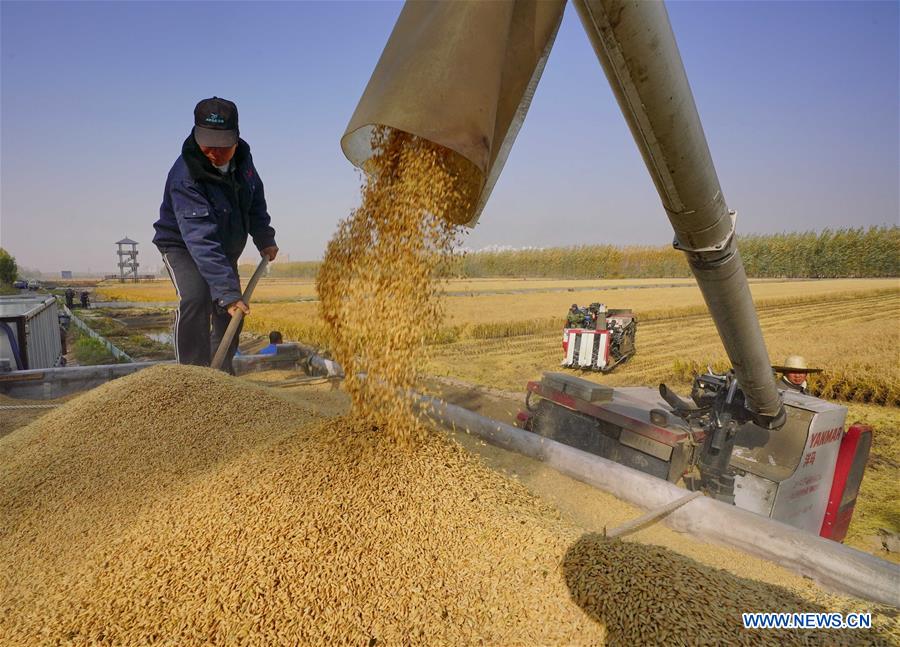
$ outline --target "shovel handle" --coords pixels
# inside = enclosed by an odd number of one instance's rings
[[[232,317],[217,350],[210,366],[215,369],[220,369],[224,363],[228,350],[241,324],[244,314],[242,310],[237,310]],[[249,305],[250,300],[257,283],[264,273],[268,265],[269,261],[267,257],[262,257],[247,285],[242,295],[242,299],[245,304]]]

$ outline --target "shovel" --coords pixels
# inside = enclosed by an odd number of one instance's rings
[[[211,368],[220,369],[224,363],[228,350],[235,336],[242,321],[244,314],[242,310],[237,310],[232,316],[225,333],[217,349],[211,364]],[[264,273],[268,265],[269,261],[267,257],[262,257],[247,285],[243,292],[242,299],[245,304],[249,305],[252,294],[259,280]]]

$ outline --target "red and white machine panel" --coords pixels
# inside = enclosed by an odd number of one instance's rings
[[[855,424],[850,427],[841,440],[835,472],[824,520],[820,532],[821,536],[841,542],[846,535],[852,516],[872,443],[872,429],[865,425]]]
[[[563,342],[564,358],[560,365],[566,367],[599,370],[606,368],[609,362],[609,352],[610,334],[608,330],[570,329],[566,328],[563,333]]]
[[[731,462],[738,474],[735,478],[735,504],[739,507],[770,517],[806,531],[839,541],[843,539],[855,502],[871,442],[871,429],[856,425],[844,432],[847,407],[790,391],[783,393],[789,422],[780,430],[755,434],[765,438],[758,442],[749,441],[739,434]]]
[[[788,418],[781,430],[769,431],[748,422],[739,429],[730,463],[735,475],[735,506],[836,541],[844,539],[854,508],[872,441],[871,429],[863,425],[852,425],[845,433],[846,407],[790,390],[783,393]],[[620,387],[614,389],[562,374],[546,374],[541,382],[528,382],[528,392],[541,398],[537,407],[519,415],[520,424],[529,430],[676,483],[692,464],[705,435],[700,429],[692,429],[673,413],[655,390],[644,387]],[[605,331],[576,331],[589,334]]]

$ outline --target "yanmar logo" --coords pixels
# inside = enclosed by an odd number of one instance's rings
[[[211,113],[205,120],[207,123],[224,124],[225,120],[216,113]]]
[[[836,441],[842,438],[843,432],[842,426],[828,430],[814,433],[811,437],[809,447],[813,448]]]

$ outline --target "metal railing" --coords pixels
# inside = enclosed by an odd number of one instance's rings
[[[64,312],[70,317],[70,321],[89,336],[99,342],[119,361],[130,362],[135,361],[130,356],[120,349],[107,339],[95,331],[82,320],[78,317],[64,304],[60,304]]]

